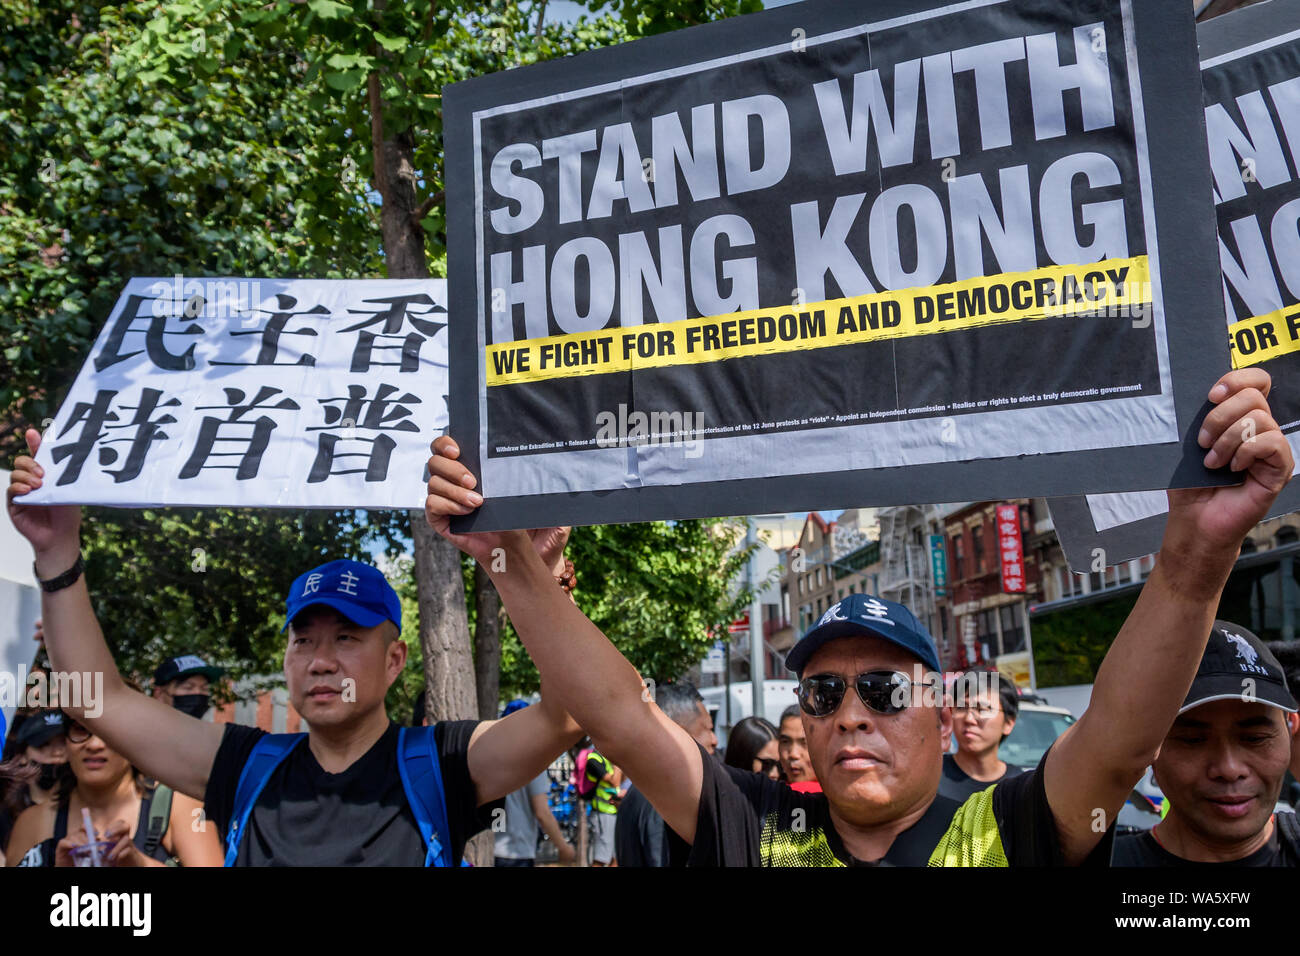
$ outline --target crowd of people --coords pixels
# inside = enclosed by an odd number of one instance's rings
[[[1036,767],[1010,767],[996,752],[1017,718],[1015,694],[988,675],[946,686],[933,638],[906,606],[857,593],[837,603],[791,648],[785,663],[799,678],[796,702],[775,727],[756,716],[736,724],[722,760],[710,716],[696,690],[683,682],[650,685],[578,608],[564,555],[568,528],[455,535],[448,522],[483,503],[452,439],[434,441],[425,514],[434,529],[486,567],[541,678],[540,700],[491,719],[397,725],[385,711],[385,694],[407,663],[399,598],[377,568],[355,561],[333,561],[298,575],[286,594],[284,674],[290,701],[310,729],[294,736],[201,720],[212,670],[191,656],[160,667],[149,695],[120,676],[92,607],[79,546],[80,507],[23,505],[20,496],[40,486],[44,470],[29,456],[17,459],[8,493],[10,519],[34,548],[50,669],[104,675],[100,706],[29,715],[15,726],[5,756],[8,864],[65,866],[86,853],[111,865],[459,865],[470,837],[491,828],[502,866],[534,861],[539,829],[563,844],[543,793],[548,765],[589,736],[579,774],[594,813],[593,862],[599,865],[955,866],[1224,864],[1293,866],[1300,862],[1296,816],[1275,810],[1286,773],[1300,762],[1294,678],[1250,630],[1216,618],[1222,590],[1247,532],[1267,514],[1294,470],[1292,451],[1268,410],[1269,375],[1250,367],[1228,373],[1212,389],[1200,438],[1208,466],[1226,465],[1243,479],[1239,485],[1169,492],[1170,513],[1157,563],[1097,672],[1089,708],[1047,751]],[[1116,817],[1150,766],[1168,797],[1168,813],[1150,832],[1117,840]],[[41,438],[33,429],[25,436],[34,454]]]

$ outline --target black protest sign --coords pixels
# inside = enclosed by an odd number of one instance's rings
[[[1269,372],[1273,383],[1268,399],[1273,414],[1300,460],[1300,1],[1273,0],[1201,23],[1198,28],[1208,149],[1217,211],[1222,282],[1233,368],[1259,365]],[[1157,551],[1163,534],[1167,504],[1164,492],[1135,495],[1108,494],[1051,501],[1051,511],[1068,563],[1077,572],[1095,570]],[[1300,510],[1300,486],[1291,485],[1278,496],[1269,518]]]
[[[1195,485],[1224,481],[1201,467],[1193,439],[1205,392],[1229,361],[1221,339],[1208,171],[1204,165],[1192,17],[1184,3],[879,0],[869,3],[809,2],[456,85],[446,91],[450,298],[478,321],[452,330],[451,429],[488,502],[459,529],[611,521],[1148,487],[1153,481]]]

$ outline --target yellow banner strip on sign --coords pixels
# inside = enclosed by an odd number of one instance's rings
[[[1229,325],[1230,352],[1233,369],[1258,365],[1280,356],[1300,351],[1300,306],[1290,306],[1262,315],[1247,318]]]
[[[486,353],[488,387],[569,377],[722,361],[734,358],[794,352],[1086,313],[1129,316],[1135,306],[1150,303],[1149,265],[1146,255],[1082,265],[1053,266],[1033,271],[976,277],[954,283],[684,320],[544,337],[489,346]]]

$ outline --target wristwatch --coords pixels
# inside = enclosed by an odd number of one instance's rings
[[[37,572],[35,563],[33,563],[33,573],[44,592],[51,593],[64,589],[77,581],[85,570],[83,556],[79,553],[77,560],[71,569],[49,580],[42,580]]]

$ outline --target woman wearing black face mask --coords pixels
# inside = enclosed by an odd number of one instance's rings
[[[62,711],[46,710],[33,713],[23,718],[21,724],[16,723],[7,748],[7,758],[0,766],[0,864],[4,861],[14,822],[26,808],[49,801],[58,783],[67,770],[66,739],[66,722]]]
[[[225,672],[221,668],[210,665],[198,655],[187,654],[166,660],[155,671],[152,693],[154,697],[195,718],[202,719],[210,707],[210,684]]]

